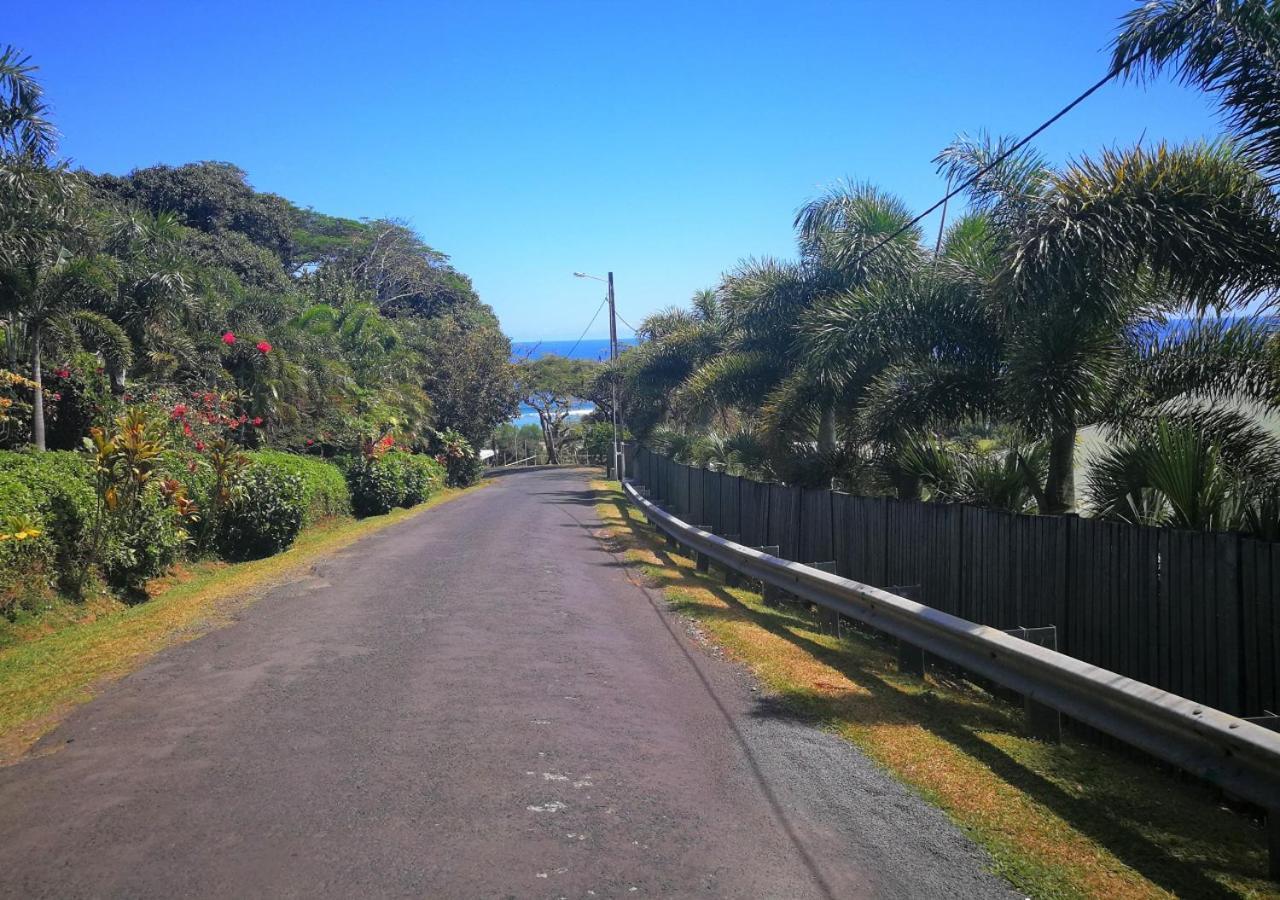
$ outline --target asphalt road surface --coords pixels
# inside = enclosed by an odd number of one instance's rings
[[[592,533],[599,526],[585,472],[545,470],[516,474],[361,542],[315,567],[310,576],[273,590],[230,626],[166,652],[71,715],[23,761],[0,770],[0,895],[15,897],[741,897],[990,897],[1008,893],[981,853],[938,812],[892,780],[841,739],[795,720],[758,691],[743,670],[705,650],[655,594],[643,590]]]

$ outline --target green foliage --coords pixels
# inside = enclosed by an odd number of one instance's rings
[[[0,603],[27,581],[41,578],[54,585],[62,584],[73,574],[79,563],[87,524],[93,515],[94,499],[90,466],[84,453],[52,452],[41,453],[0,451],[0,510],[5,518],[18,517],[30,522],[41,533],[33,538],[0,542]]]
[[[351,497],[345,476],[338,466],[315,457],[272,450],[261,450],[248,454],[253,466],[270,468],[298,477],[302,483],[303,527],[329,517],[350,515],[352,510]]]
[[[354,513],[360,517],[383,515],[400,505],[406,493],[402,469],[373,456],[362,456],[346,462],[346,477],[350,490]]]
[[[232,561],[262,558],[285,550],[292,544],[300,529],[307,509],[303,476],[289,472],[285,466],[270,462],[252,464],[239,476],[230,502],[220,515],[217,523],[216,546],[221,556]]]
[[[449,429],[436,433],[430,445],[438,460],[442,460],[447,473],[447,483],[454,487],[465,487],[476,483],[483,473],[483,464],[470,442],[458,432]]]
[[[96,561],[101,568],[108,584],[129,600],[145,599],[145,581],[163,574],[176,562],[187,543],[188,535],[180,526],[169,499],[157,485],[148,485],[137,498],[127,516],[113,516]]]
[[[381,459],[381,464],[395,471],[396,481],[402,492],[396,505],[407,508],[424,502],[445,485],[448,476],[445,467],[433,457],[423,454],[400,453],[389,453]]]

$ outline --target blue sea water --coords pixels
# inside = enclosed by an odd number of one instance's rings
[[[609,359],[609,341],[605,339],[584,339],[580,341],[568,340],[512,341],[512,357],[514,362],[526,359],[535,359],[550,355],[558,355],[570,358],[602,361]],[[619,338],[620,348],[632,346],[636,343],[635,338]]]

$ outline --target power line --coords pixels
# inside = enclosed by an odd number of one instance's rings
[[[572,358],[575,350],[585,337],[585,335],[590,329],[599,315],[600,312],[608,301],[607,295],[597,309],[586,327],[580,336],[566,355],[567,358]]]
[[[1142,50],[1136,50],[1121,62],[1113,66],[1108,73],[1026,136],[1015,143],[989,163],[981,167],[969,178],[957,187],[947,192],[941,199],[897,230],[863,253],[854,263],[855,268],[882,248],[908,231],[957,195],[964,192],[986,174],[1021,149],[1102,87],[1114,79],[1142,54]],[[1201,3],[1187,10],[1186,18],[1195,13],[1205,3]]]
[[[635,333],[638,333],[638,330],[623,318],[620,313],[617,312],[615,304],[615,317],[619,320],[631,330]]]

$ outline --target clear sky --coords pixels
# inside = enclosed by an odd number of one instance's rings
[[[920,0],[916,2],[556,2],[176,3],[75,1],[10,7],[0,37],[34,55],[63,133],[63,152],[88,169],[119,173],[156,163],[225,159],[246,169],[254,186],[335,215],[406,218],[468,274],[514,339],[577,338],[600,301],[600,284],[572,278],[572,271],[616,272],[619,312],[632,323],[654,309],[682,301],[745,256],[792,254],[791,220],[799,204],[841,177],[872,180],[922,210],[944,191],[930,160],[958,131],[1024,134],[1106,71],[1106,47],[1129,0]],[[1150,86],[1110,85],[1049,131],[1038,145],[1057,162],[1108,145],[1214,136],[1220,131],[1210,99],[1171,83]],[[608,334],[603,315],[588,336]]]

